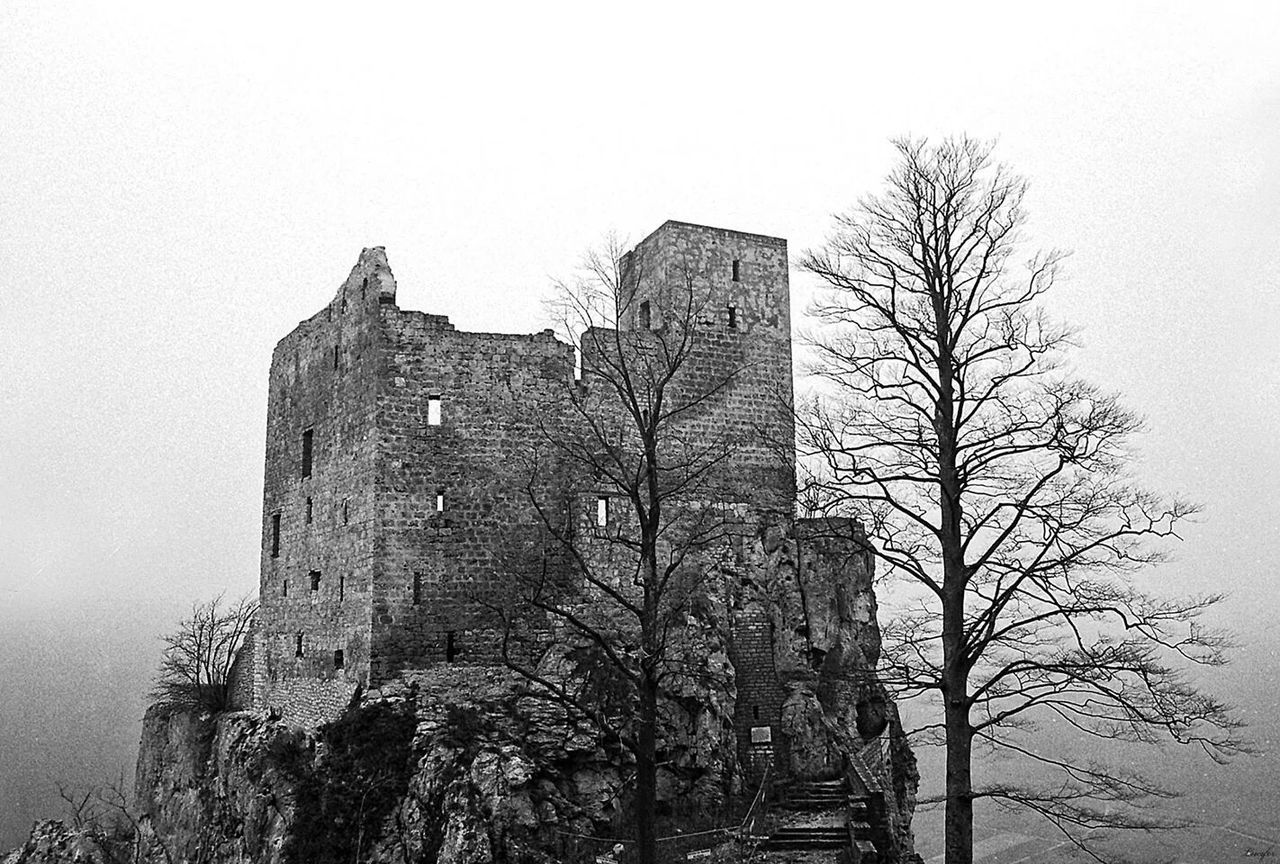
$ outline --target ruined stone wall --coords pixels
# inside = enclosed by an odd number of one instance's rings
[[[230,707],[234,710],[247,710],[253,707],[256,684],[254,675],[259,665],[254,662],[254,653],[258,629],[256,621],[247,634],[236,654],[228,673],[228,697]]]
[[[382,249],[366,249],[328,307],[304,322],[275,347],[270,374],[261,564],[259,629],[255,641],[255,705],[274,708],[300,721],[337,713],[359,682],[368,680],[371,608],[377,521],[375,479],[377,447],[376,402],[381,360],[381,308],[394,300],[395,285]],[[309,436],[310,465],[305,461]]]
[[[359,682],[372,687],[401,671],[441,661],[494,659],[500,643],[488,602],[511,597],[511,551],[539,522],[525,486],[538,445],[537,499],[571,524],[594,505],[590,482],[549,462],[543,425],[571,424],[573,387],[591,388],[591,358],[584,356],[581,384],[573,384],[574,349],[555,340],[550,330],[529,336],[459,332],[444,317],[400,310],[395,304],[395,283],[381,248],[366,250],[329,305],[280,342],[273,358],[269,401],[261,584],[262,626],[255,643],[255,703],[301,719],[336,713]],[[677,447],[722,449],[731,456],[695,489],[698,500],[746,506],[734,519],[765,510],[790,511],[794,497],[789,309],[785,240],[668,221],[627,257],[633,292],[629,306],[651,302],[651,326],[659,329],[681,295],[695,298],[693,351],[673,387],[673,398],[717,391],[680,416],[671,439]],[[624,345],[645,339],[634,309],[624,316]],[[310,435],[311,471],[303,471],[304,435]]]
[[[543,424],[556,424],[568,401],[568,389],[573,386],[573,349],[555,340],[550,330],[532,336],[457,332],[442,318],[388,308],[383,319],[386,341],[377,407],[380,438],[376,483],[380,528],[377,550],[379,565],[373,596],[373,680],[379,683],[404,668],[440,661],[472,661],[496,657],[501,639],[488,604],[509,599],[514,535],[533,530],[539,520],[527,488],[534,472],[533,450],[547,439]],[[533,484],[539,504],[557,513],[563,505],[555,473],[543,464]]]

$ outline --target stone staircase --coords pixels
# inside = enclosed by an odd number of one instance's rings
[[[827,853],[833,861],[847,861],[853,864],[878,864],[880,858],[872,839],[874,832],[869,820],[869,795],[854,793],[845,779],[798,782],[788,788],[780,807],[790,812],[758,847],[761,851],[770,852],[810,851]]]

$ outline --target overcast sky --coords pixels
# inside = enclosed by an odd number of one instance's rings
[[[694,4],[346,5],[9,2],[0,4],[0,637],[0,798],[0,850],[36,815],[52,813],[47,781],[129,762],[157,635],[194,600],[256,588],[267,373],[273,343],[328,301],[364,246],[386,246],[403,307],[449,315],[460,329],[531,332],[542,328],[547,284],[611,229],[635,241],[669,218],[786,237],[797,253],[822,241],[833,214],[876,188],[891,165],[890,136],[963,133],[999,139],[997,156],[1030,178],[1031,241],[1074,251],[1050,310],[1083,328],[1075,365],[1149,419],[1137,473],[1153,487],[1202,501],[1206,511],[1164,573],[1172,589],[1227,588],[1235,593],[1222,615],[1246,644],[1221,688],[1237,700],[1277,674],[1279,588],[1273,563],[1280,541],[1280,369],[1275,354],[1280,292],[1280,6],[1268,3],[1152,3],[994,4]],[[1280,712],[1273,687],[1264,699],[1253,711]],[[798,314],[810,285],[793,275]]]

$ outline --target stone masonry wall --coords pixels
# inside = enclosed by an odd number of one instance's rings
[[[739,764],[744,767],[747,781],[755,784],[763,779],[767,768],[775,768],[781,740],[781,713],[785,694],[779,683],[774,658],[774,640],[773,625],[767,610],[758,604],[734,614],[729,656],[735,671],[737,697],[734,709],[734,724],[737,735]]]
[[[731,468],[718,473],[722,500],[744,500],[767,509],[791,512],[795,495],[793,393],[788,256],[785,239],[668,221],[637,245],[626,263],[628,306],[619,317],[625,329],[644,330],[640,305],[649,302],[651,330],[690,317],[684,300],[692,292],[696,338],[692,355],[675,382],[678,392],[705,393],[727,379],[727,385],[680,418],[680,434],[695,445],[723,438],[734,441]]]
[[[382,346],[380,307],[394,301],[395,284],[382,249],[366,249],[328,307],[300,325],[276,346],[271,367],[267,435],[259,627],[255,648],[256,678],[255,704],[276,709],[296,720],[337,713],[359,682],[368,682],[372,586],[376,567],[374,538],[377,522],[375,480],[377,446],[376,397]],[[310,438],[310,470],[304,464],[307,432]]]
[[[449,660],[473,662],[497,656],[501,638],[486,603],[504,599],[510,564],[502,558],[511,536],[539,522],[527,489],[530,447],[546,437],[539,424],[557,422],[573,383],[573,349],[555,340],[550,330],[532,336],[457,332],[439,318],[392,308],[383,311],[386,342],[377,407],[380,440],[376,486],[380,529],[377,552],[379,567],[373,591],[373,677],[375,685],[405,668]],[[560,493],[547,476],[536,483],[538,502],[555,510]],[[438,425],[429,404],[438,399]]]
[[[228,695],[230,707],[235,710],[246,710],[253,708],[255,689],[255,672],[259,666],[254,662],[254,650],[257,638],[257,627],[256,622],[246,636],[238,651],[228,672]]]

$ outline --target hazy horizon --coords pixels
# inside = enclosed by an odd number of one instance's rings
[[[1280,536],[1280,368],[1274,359],[1280,310],[1280,8],[1262,2],[1091,4],[1042,11],[1014,3],[920,4],[904,10],[808,5],[757,16],[744,6],[652,4],[639,11],[594,6],[410,9],[374,4],[359,15],[324,6],[42,3],[21,0],[0,6],[0,477],[0,750],[0,852],[20,842],[34,819],[61,815],[54,780],[83,785],[131,768],[158,640],[197,600],[256,591],[268,366],[274,343],[327,302],[366,246],[385,246],[403,307],[447,315],[460,330],[534,332],[548,326],[540,302],[610,230],[635,242],[669,218],[787,238],[792,259],[825,239],[834,214],[881,188],[897,134],[997,138],[996,157],[1029,179],[1027,248],[1072,249],[1048,310],[1081,328],[1071,364],[1148,420],[1133,471],[1149,487],[1200,502],[1205,510],[1153,577],[1173,594],[1227,589],[1231,596],[1211,617],[1239,637],[1234,664],[1206,682],[1251,720],[1260,755],[1220,771],[1180,761],[1170,775],[1190,785],[1201,810],[1279,797],[1280,591],[1271,561]],[[793,271],[793,318],[801,329],[813,282]]]

